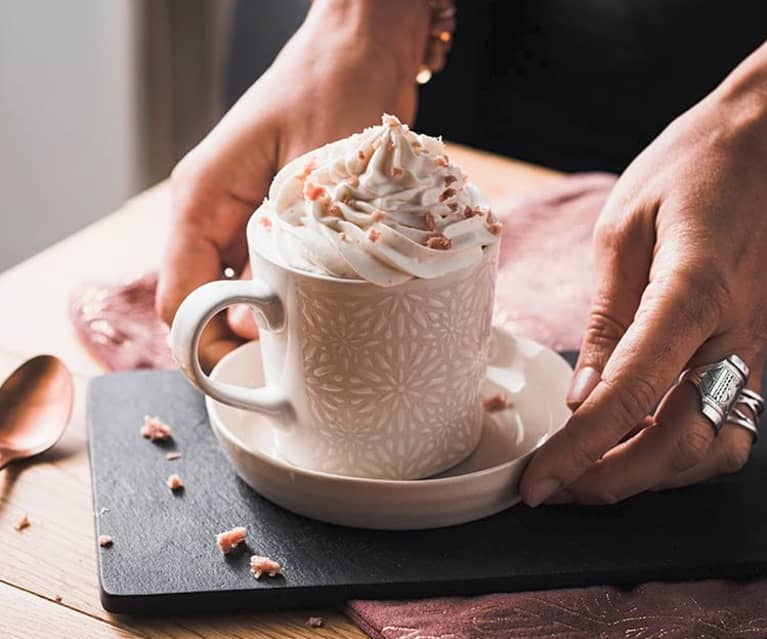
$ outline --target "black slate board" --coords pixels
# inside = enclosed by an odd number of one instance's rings
[[[143,613],[331,605],[349,598],[394,598],[523,590],[595,584],[628,584],[657,579],[676,580],[716,577],[752,577],[767,574],[767,446],[758,445],[742,473],[683,490],[641,496],[608,508],[544,507],[534,510],[519,506],[475,523],[428,531],[395,532],[352,529],[321,523],[287,512],[258,496],[231,470],[209,427],[202,397],[178,372],[148,372],[113,373],[93,380],[89,388],[88,423],[97,534],[111,534],[115,545],[98,549],[102,604],[109,611]],[[168,447],[153,445],[138,435],[144,414],[160,415],[174,426],[174,443]],[[249,547],[225,560],[215,545],[214,534],[236,525],[247,525]],[[284,565],[284,576],[256,581],[247,570],[250,553],[273,557]],[[187,484],[183,494],[173,495],[164,482],[171,472],[178,472]],[[167,461],[164,453],[177,448],[184,453],[179,461]]]

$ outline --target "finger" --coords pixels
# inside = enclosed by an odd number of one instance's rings
[[[652,490],[663,490],[695,484],[719,475],[735,473],[743,467],[749,458],[753,442],[753,436],[747,429],[728,423],[722,428],[709,449],[707,454],[701,462],[692,468],[660,482]]]
[[[719,322],[721,301],[711,297],[708,282],[696,271],[679,271],[672,280],[661,276],[650,283],[644,293],[636,316],[605,366],[601,380],[589,397],[578,409],[563,428],[550,438],[532,459],[522,478],[520,490],[525,502],[532,506],[539,504],[558,490],[572,483],[616,444],[645,417],[650,414],[698,348],[714,331]]]
[[[694,484],[722,474],[729,474],[739,471],[749,459],[753,443],[753,435],[746,429],[733,423],[726,423],[716,437],[708,452],[702,461],[694,467],[659,482],[653,489],[662,490]],[[752,369],[747,387],[757,392],[762,393],[764,357],[758,357]],[[755,420],[758,426],[759,417],[755,415]]]
[[[249,306],[240,304],[229,308],[227,317],[229,325],[234,334],[244,339],[249,340],[258,339],[259,331],[252,312]],[[250,279],[252,276],[250,265],[247,264],[240,275],[240,279]]]
[[[701,413],[700,419],[688,421],[697,401],[696,391],[691,385],[685,383],[675,388],[664,401],[654,424],[646,428],[631,439],[616,446],[595,463],[575,481],[567,486],[568,499],[557,498],[556,503],[568,501],[591,505],[612,504],[654,487],[665,478],[673,476],[698,464],[704,457],[714,438],[714,428]]]
[[[222,278],[223,269],[219,248],[208,238],[202,235],[197,229],[174,224],[176,231],[173,238],[167,244],[162,267],[159,275],[156,307],[159,315],[167,324],[171,324],[176,311],[185,297],[193,290],[205,283]]]
[[[655,416],[655,424],[625,444],[615,447],[567,488],[567,496],[557,496],[556,503],[574,501],[585,504],[610,504],[654,488],[680,476],[699,477],[698,481],[719,473],[714,468],[720,464],[742,464],[743,454],[747,457],[751,440],[729,430],[724,435],[724,447],[711,423],[700,411],[700,395],[693,385],[685,382],[674,387],[664,399]],[[693,365],[720,360],[730,352],[744,352],[735,348],[730,337],[721,337],[710,341],[694,356]],[[732,453],[733,459],[721,456]]]
[[[575,372],[567,398],[568,405],[573,411],[585,400],[600,381],[602,371],[619,340],[623,337],[635,314],[648,281],[654,234],[653,226],[644,221],[655,219],[652,213],[645,215],[640,213],[628,216],[612,210],[620,205],[610,199],[606,205],[594,234],[595,276],[595,290]]]

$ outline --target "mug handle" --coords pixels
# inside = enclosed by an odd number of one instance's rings
[[[220,382],[209,377],[202,369],[199,358],[199,344],[201,335],[208,322],[219,312],[229,306],[237,304],[246,304],[255,308],[260,319],[259,325],[267,330],[280,331],[285,325],[284,307],[276,292],[268,284],[258,279],[245,280],[223,280],[206,283],[190,293],[178,308],[171,327],[170,340],[172,351],[183,372],[190,381],[207,395],[218,401],[239,408],[252,410],[270,415],[283,422],[288,421],[293,415],[292,406],[283,391],[275,385],[268,384],[260,388],[251,388]]]

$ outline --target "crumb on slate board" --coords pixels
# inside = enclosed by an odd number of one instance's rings
[[[170,426],[162,421],[158,418],[147,415],[144,418],[144,424],[140,431],[141,435],[153,442],[161,442],[169,440],[172,436],[172,430]]]
[[[167,486],[173,491],[177,491],[183,488],[184,484],[182,479],[179,475],[174,473],[170,475],[166,481]]]
[[[246,538],[247,532],[246,527],[235,527],[233,529],[219,533],[216,537],[216,541],[219,548],[223,554],[228,554],[235,550]]]
[[[256,555],[250,557],[250,570],[256,579],[260,579],[265,574],[272,578],[281,572],[281,567],[279,563],[267,557]]]

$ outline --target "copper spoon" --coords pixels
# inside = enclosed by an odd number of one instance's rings
[[[74,385],[71,373],[61,360],[51,355],[41,355],[28,360],[13,372],[0,388],[0,470],[12,461],[23,459],[45,452],[60,439],[69,421],[73,403]]]

